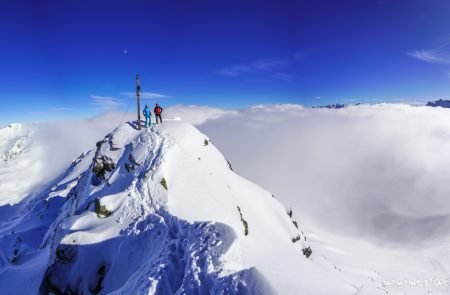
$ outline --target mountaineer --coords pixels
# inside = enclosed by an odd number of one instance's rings
[[[145,126],[147,127],[151,125],[151,112],[148,106],[149,105],[145,105],[145,107],[143,111],[143,115],[144,115],[146,120],[145,122]]]
[[[156,118],[156,124],[158,124],[158,117],[161,124],[162,123],[162,119],[161,114],[163,110],[158,104],[156,104],[154,110],[154,111]]]

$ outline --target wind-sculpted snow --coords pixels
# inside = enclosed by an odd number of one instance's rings
[[[120,236],[105,240],[99,243],[85,245],[59,244],[57,251],[62,253],[48,269],[45,284],[54,291],[80,293],[90,293],[137,294],[174,294],[270,294],[270,287],[262,276],[253,276],[245,274],[256,270],[244,270],[240,273],[219,277],[220,265],[219,257],[227,251],[234,238],[234,234],[231,228],[222,224],[196,223],[192,224],[170,215],[164,210],[150,215],[144,220],[131,225],[122,232]],[[103,269],[101,278],[98,274]],[[78,280],[74,281],[75,276]]]

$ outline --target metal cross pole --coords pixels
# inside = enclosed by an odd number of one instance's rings
[[[140,79],[138,74],[136,77],[136,86],[137,104],[137,117],[138,119],[137,124],[138,130],[141,130],[141,122],[140,105]]]

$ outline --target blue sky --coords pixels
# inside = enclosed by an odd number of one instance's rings
[[[0,5],[0,101],[0,123],[88,116],[110,109],[127,109],[134,98],[127,93],[134,91],[135,75],[139,72],[146,102],[153,103],[157,101],[164,106],[181,103],[233,108],[262,103],[297,103],[309,106],[338,102],[343,103],[392,101],[422,102],[429,99],[450,98],[450,0],[401,0],[379,1],[359,0],[325,1],[321,0],[215,1],[143,1],[59,1],[3,1]]]

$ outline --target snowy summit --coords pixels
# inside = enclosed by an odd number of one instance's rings
[[[191,125],[180,121],[173,121],[138,132],[133,123],[124,124],[98,142],[96,150],[86,152],[69,167],[43,195],[22,204],[20,210],[14,211],[12,205],[9,220],[1,224],[0,232],[2,248],[7,250],[1,256],[0,272],[2,276],[0,289],[9,294],[57,293],[72,294],[196,294],[200,293],[223,294],[295,294],[312,291],[323,293],[329,290],[344,294],[355,289],[343,281],[325,274],[330,270],[313,259],[314,255],[292,214],[267,191],[235,174],[227,161],[206,136]],[[327,277],[327,285],[320,282],[319,277]]]

